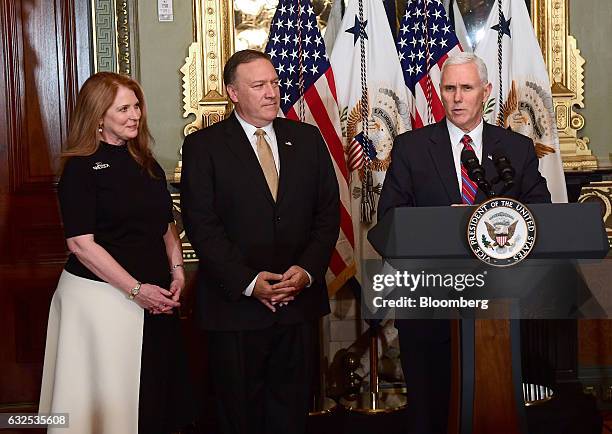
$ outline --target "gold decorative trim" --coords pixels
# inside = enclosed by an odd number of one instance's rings
[[[188,240],[184,228],[182,220],[182,212],[180,202],[180,193],[172,193],[171,195],[173,207],[173,214],[178,231],[179,235],[179,239],[182,245],[183,257],[184,262],[197,262],[198,259],[192,246]]]
[[[116,34],[115,5],[113,0],[91,0],[92,36],[94,54],[93,54],[94,72],[107,71],[115,72],[118,71],[118,63],[116,39]]]
[[[184,135],[205,127],[221,120],[225,117],[230,105],[223,83],[223,66],[234,51],[234,35],[233,2],[225,0],[194,0],[194,41],[189,48],[185,64],[179,69],[183,76],[183,118],[194,117],[184,128]],[[180,157],[175,172],[175,182],[180,180],[182,163]]]
[[[600,204],[602,211],[602,218],[604,222],[607,235],[610,246],[612,246],[612,181],[606,181],[602,182],[596,182],[582,188],[582,192],[578,201],[579,203],[590,202],[596,202]]]
[[[93,56],[94,72],[109,71],[134,76],[138,73],[138,63],[134,53],[137,48],[137,0],[91,0],[91,8],[92,28],[91,33],[94,50]]]
[[[574,37],[569,34],[569,13],[568,0],[532,0],[531,16],[534,27],[547,67],[552,86],[553,101],[556,118],[564,170],[591,170],[597,168],[597,159],[593,156],[588,144],[590,140],[586,137],[579,137],[578,133],[585,126],[585,120],[582,114],[578,113],[575,109],[584,108],[584,68],[585,60],[581,55]]]
[[[117,45],[118,67],[118,72],[122,74],[131,75],[132,71],[131,65],[130,44],[130,32],[129,23],[128,0],[116,0]]]

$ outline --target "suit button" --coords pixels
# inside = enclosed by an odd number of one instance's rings
[[[280,216],[277,216],[276,219],[277,222],[280,222],[281,220]]]

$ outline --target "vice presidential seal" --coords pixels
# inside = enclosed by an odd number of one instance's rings
[[[470,216],[467,229],[467,238],[470,248],[476,257],[485,263],[495,266],[510,266],[519,262],[528,256],[534,246],[536,237],[536,224],[532,214],[526,206],[516,200],[509,198],[500,197],[491,199],[481,204]]]

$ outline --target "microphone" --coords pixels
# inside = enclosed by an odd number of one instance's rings
[[[501,181],[504,185],[504,192],[509,189],[514,185],[514,177],[516,173],[515,169],[513,167],[509,158],[496,151],[493,154],[493,158],[494,164],[497,170],[498,177],[493,180],[493,183],[496,184]]]
[[[495,196],[495,194],[490,183],[486,179],[486,175],[484,167],[480,163],[474,151],[473,150],[463,149],[461,153],[461,162],[464,166],[470,179],[475,182],[482,191],[490,198]]]

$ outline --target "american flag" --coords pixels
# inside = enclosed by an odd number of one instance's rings
[[[361,131],[354,137],[351,140],[348,151],[348,162],[349,170],[352,171],[360,169],[364,166],[364,150],[370,161],[376,157],[376,150],[371,140],[366,138],[365,134]]]
[[[349,175],[342,145],[341,127],[333,72],[326,53],[325,47],[310,0],[280,0],[271,23],[269,39],[265,51],[271,58],[280,80],[281,109],[286,117],[312,124],[318,127],[326,143],[333,162],[340,189],[341,213],[340,236],[332,256],[326,278],[330,292],[334,292],[355,274],[353,226],[350,213],[350,199],[348,187]]]
[[[397,46],[406,85],[410,92],[412,98],[411,119],[413,129],[439,121],[444,117],[444,109],[440,100],[439,85],[441,68],[448,56],[461,51],[461,47],[445,11],[442,0],[408,0],[405,12],[400,24]]]

